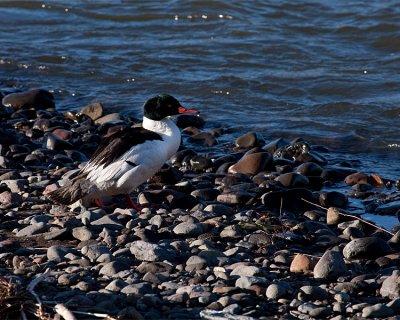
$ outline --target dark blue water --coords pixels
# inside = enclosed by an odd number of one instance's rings
[[[2,87],[43,87],[54,91],[60,109],[78,108],[93,100],[98,100],[119,111],[139,115],[142,103],[151,95],[162,92],[171,93],[190,106],[198,106],[210,123],[233,127],[240,133],[250,130],[261,131],[266,139],[282,136],[293,138],[299,136],[329,146],[338,157],[361,160],[366,170],[375,171],[393,179],[400,175],[400,7],[398,1],[115,1],[13,1],[0,1],[0,81]]]

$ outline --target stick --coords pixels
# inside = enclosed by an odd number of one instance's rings
[[[340,212],[339,210],[338,212],[339,214],[343,216],[348,217],[359,220],[360,221],[366,224],[376,228],[391,235],[392,237],[395,234],[375,224],[361,218],[357,216]],[[324,207],[307,200],[303,198],[300,199],[305,202],[327,211],[327,208]]]
[[[67,308],[66,308],[64,304],[60,303],[60,304],[55,305],[54,309],[56,312],[57,313],[66,320],[77,320],[73,313]]]

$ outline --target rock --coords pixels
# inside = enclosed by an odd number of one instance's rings
[[[11,107],[15,109],[29,108],[40,109],[44,109],[55,108],[54,97],[51,93],[45,90],[41,89],[35,89],[27,91],[14,93],[6,95],[2,100],[2,104],[5,106]]]
[[[124,281],[120,279],[116,279],[112,281],[104,288],[107,290],[113,292],[120,292],[122,289],[123,288],[127,286],[127,283]]]
[[[337,208],[333,207],[329,207],[327,211],[326,219],[328,225],[336,225],[343,221],[344,219],[344,218],[340,213],[340,212]]]
[[[201,128],[204,126],[205,122],[203,118],[197,115],[178,115],[176,123],[179,128],[193,127],[200,128]]]
[[[83,227],[79,227],[73,228],[72,233],[73,237],[81,241],[87,241],[91,239],[93,235],[91,231],[85,226],[81,226]]]
[[[356,172],[349,175],[345,178],[344,182],[348,185],[364,184],[368,184],[370,181],[369,176],[366,174],[360,172]]]
[[[120,230],[124,228],[124,226],[120,223],[117,220],[117,219],[116,215],[106,215],[96,220],[91,222],[92,227],[93,226],[96,226],[100,228],[106,228],[112,230]]]
[[[261,270],[258,267],[254,266],[249,266],[241,264],[234,268],[230,274],[230,276],[255,276],[259,274]]]
[[[65,247],[58,245],[53,245],[47,249],[47,257],[49,261],[53,261],[60,262],[64,260],[64,258],[68,252],[68,251]]]
[[[12,193],[8,191],[5,191],[0,193],[0,209],[7,209],[13,207],[18,207],[22,200],[20,195],[16,193]]]
[[[399,272],[393,272],[391,276],[387,277],[383,282],[380,290],[380,294],[385,298],[387,297],[391,299],[393,299],[400,298],[400,276]]]
[[[186,261],[186,265],[185,270],[189,272],[200,270],[204,269],[207,264],[206,258],[205,260],[204,258],[197,256],[192,256]]]
[[[105,254],[110,254],[110,253],[109,249],[105,246],[96,244],[91,244],[93,245],[84,246],[81,250],[82,254],[86,256],[89,260],[94,261],[102,255]]]
[[[247,276],[241,276],[240,278],[236,280],[235,286],[239,288],[245,289],[249,289],[252,286],[256,284],[265,285],[268,283],[267,279],[263,277],[259,277],[251,276],[253,277]]]
[[[16,237],[29,237],[39,233],[43,233],[46,228],[46,227],[45,223],[41,222],[33,224],[32,224],[25,227],[20,230],[16,233]]]
[[[211,133],[207,132],[201,132],[199,133],[189,137],[188,140],[188,142],[210,147],[215,145],[218,143],[216,139]]]
[[[131,253],[140,261],[161,261],[166,260],[170,261],[173,260],[177,257],[177,253],[173,247],[166,245],[162,245],[154,244],[147,242],[141,240],[132,242],[130,249]]]
[[[301,254],[297,254],[291,263],[290,268],[290,272],[297,273],[303,273],[305,274],[310,273],[313,268],[315,264],[312,259],[311,257]]]
[[[228,216],[232,215],[234,211],[229,207],[225,205],[221,204],[208,204],[204,209],[204,211],[209,212],[211,212],[217,215],[218,216],[226,215]]]
[[[113,277],[114,276],[121,271],[126,270],[130,267],[127,264],[120,260],[115,260],[117,261],[114,261],[107,263],[100,269],[99,274],[109,277]]]
[[[190,159],[190,165],[192,169],[192,170],[196,171],[201,172],[205,170],[211,166],[211,160],[203,156],[197,155]]]
[[[362,318],[386,318],[391,316],[395,314],[394,313],[392,309],[385,305],[381,303],[376,304],[371,306],[368,306],[362,309]]]
[[[303,300],[306,299],[319,300],[323,300],[328,298],[328,294],[327,291],[320,287],[316,286],[306,285],[307,286],[302,286],[300,289],[299,296],[301,296]]]
[[[345,274],[347,272],[347,268],[343,259],[342,255],[339,251],[333,250],[327,250],[321,258],[317,263],[314,268],[314,278],[321,279],[334,279]]]
[[[356,259],[360,259],[364,258],[371,259],[382,256],[388,254],[391,250],[388,244],[383,240],[377,237],[367,237],[355,239],[350,242],[344,247],[343,252],[344,257],[349,260]]]
[[[323,306],[319,306],[312,303],[307,302],[302,304],[298,307],[299,311],[304,314],[308,314],[310,317],[318,319],[326,318],[331,312],[331,310],[327,307]]]
[[[54,135],[60,139],[65,141],[70,139],[72,136],[72,132],[68,130],[64,129],[61,129],[59,128],[52,131],[53,136]]]
[[[266,291],[266,295],[268,299],[272,299],[274,300],[279,299],[286,296],[290,293],[292,289],[289,283],[283,281],[279,281],[268,286]]]
[[[211,201],[215,200],[220,193],[220,191],[214,188],[204,188],[202,189],[197,189],[191,192],[190,194],[196,198],[205,201]]]
[[[290,173],[285,173],[276,178],[275,181],[278,181],[282,186],[287,187],[293,188],[298,187],[303,187],[308,186],[309,182],[308,178],[300,174],[292,172],[288,172]]]
[[[243,204],[248,202],[252,197],[252,195],[246,192],[237,192],[233,193],[229,193],[223,194],[217,196],[217,201],[220,202],[230,204]]]
[[[307,177],[310,176],[320,176],[323,170],[323,168],[317,164],[313,162],[306,162],[297,167],[296,171],[297,173]]]
[[[95,123],[101,125],[108,123],[106,124],[114,124],[121,123],[122,121],[122,120],[119,113],[113,113],[106,115],[99,118],[95,120]]]
[[[347,196],[339,192],[335,191],[330,191],[332,192],[323,192],[320,194],[319,201],[322,206],[327,207],[337,207],[342,208],[346,207],[346,206],[348,202]]]
[[[174,227],[173,232],[178,235],[185,235],[192,236],[196,236],[202,233],[203,231],[203,229],[202,224],[198,223],[187,222],[183,222]]]
[[[22,179],[10,180],[11,179],[6,179],[1,181],[1,184],[5,184],[7,187],[11,192],[12,193],[18,193],[23,192],[26,186],[26,180]]]
[[[46,135],[45,143],[45,147],[50,150],[61,151],[67,149],[72,149],[73,147],[73,145],[67,141],[61,139],[55,135],[51,133],[50,133]]]
[[[231,313],[231,312],[215,310],[205,309],[200,311],[200,313],[201,319],[208,320],[255,320],[256,318],[250,316],[242,315],[236,315]]]
[[[128,285],[121,290],[121,293],[123,293],[127,295],[140,295],[140,296],[152,293],[152,289],[150,284],[146,282],[141,282],[143,283],[137,283]]]
[[[103,114],[103,107],[101,103],[98,102],[94,102],[86,106],[81,109],[80,114],[83,114],[87,116],[93,120],[96,120],[100,118]]]
[[[256,133],[252,132],[249,132],[237,138],[235,142],[236,146],[240,148],[250,148],[254,147],[259,146],[263,143],[263,139],[259,137]]]
[[[267,170],[272,163],[272,158],[270,154],[266,152],[260,152],[254,153],[244,155],[237,163],[228,168],[228,172],[233,173],[241,173],[250,175],[254,175],[262,171]]]

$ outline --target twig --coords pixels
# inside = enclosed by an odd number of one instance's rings
[[[361,218],[357,216],[340,212],[341,211],[337,211],[338,213],[339,214],[343,216],[348,217],[359,220],[360,221],[366,224],[378,229],[391,235],[392,237],[395,234],[375,224]],[[300,199],[305,202],[327,211],[328,209],[324,207],[307,200],[303,198]]]
[[[283,197],[281,197],[280,206],[280,213],[279,218],[281,221],[282,217],[282,213],[283,201]]]
[[[63,304],[59,304],[55,305],[54,309],[56,312],[57,313],[66,320],[76,320],[76,318],[72,312]]]
[[[102,318],[106,318],[110,320],[114,319],[116,319],[111,316],[107,314],[93,312],[88,312],[71,310],[67,309],[70,313],[77,314],[88,315],[90,316]],[[63,309],[62,308],[62,307],[66,308],[65,305],[61,304],[56,303],[58,302],[52,301],[43,301],[44,303],[49,304],[54,304],[55,306],[49,308],[53,308],[59,315],[63,316],[63,315],[59,313],[56,309],[57,308],[55,307]],[[36,304],[37,306],[39,305],[37,304]],[[63,312],[62,310],[60,311]]]

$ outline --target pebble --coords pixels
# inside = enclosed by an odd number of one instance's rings
[[[147,242],[143,241],[135,241],[131,243],[130,250],[133,255],[140,261],[154,261],[173,260],[178,256],[177,252],[171,246],[165,245],[160,245]]]
[[[128,267],[129,266],[125,263],[119,260],[117,260],[105,264],[99,271],[99,274],[109,277],[113,277],[114,276],[121,271],[126,270]]]
[[[334,279],[345,274],[347,272],[347,268],[345,263],[343,259],[342,253],[338,250],[327,250],[315,266],[313,271],[314,275],[314,278],[321,279]]]
[[[391,299],[400,298],[400,273],[397,269],[388,277],[382,282],[382,285],[380,289],[380,293],[383,297],[387,297]]]
[[[16,237],[30,237],[36,234],[41,233],[46,229],[46,224],[43,222],[38,222],[40,223],[35,223],[27,226],[21,229],[16,233]]]
[[[272,163],[272,158],[270,154],[266,152],[260,152],[254,153],[244,155],[237,163],[228,168],[229,173],[239,173],[251,175],[255,175],[261,171],[267,170]]]
[[[267,298],[269,299],[276,300],[286,296],[292,291],[292,289],[289,283],[283,281],[279,281],[279,282],[271,284],[267,287],[266,294]]]
[[[185,222],[183,222],[174,227],[173,232],[177,235],[197,236],[203,232],[203,228],[201,224],[199,223]]]
[[[391,250],[388,244],[383,240],[377,237],[367,237],[355,239],[350,242],[344,247],[343,252],[344,257],[349,260],[353,259],[370,258],[379,257],[384,255],[390,252]]]
[[[362,317],[365,318],[386,318],[391,316],[395,314],[394,313],[392,309],[385,305],[381,303],[376,304],[371,306],[368,306],[362,309]]]
[[[65,247],[58,245],[53,245],[47,249],[47,258],[49,261],[53,261],[60,262],[64,260],[64,258],[68,252],[68,251]]]

